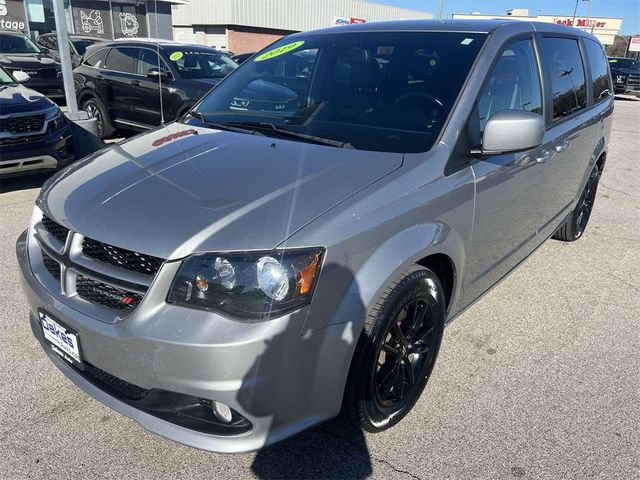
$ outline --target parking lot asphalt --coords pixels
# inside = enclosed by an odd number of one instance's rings
[[[81,392],[52,365],[31,334],[27,318],[27,306],[20,289],[14,242],[26,225],[43,177],[34,176],[1,181],[0,192],[0,327],[0,478],[187,478],[191,479],[262,478],[387,478],[410,479],[445,478],[550,478],[640,479],[640,102],[617,100],[610,152],[589,226],[583,238],[571,244],[549,240],[518,269],[447,328],[433,377],[415,408],[398,426],[378,435],[361,434],[336,419],[259,453],[230,456],[209,453],[182,446],[154,435]]]

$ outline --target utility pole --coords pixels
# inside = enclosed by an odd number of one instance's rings
[[[439,0],[438,3],[438,19],[441,20],[442,20],[443,6],[443,0]]]
[[[75,116],[78,112],[78,107],[76,98],[69,45],[69,38],[66,23],[63,0],[52,0],[55,20],[57,40],[65,93],[67,105],[70,116]]]

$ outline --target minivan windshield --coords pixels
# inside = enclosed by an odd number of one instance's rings
[[[611,68],[619,68],[624,69],[635,70],[640,71],[640,61],[628,58],[610,58],[609,61]]]
[[[217,128],[231,127],[237,131],[364,150],[407,153],[427,151],[432,147],[460,91],[470,69],[486,37],[481,33],[429,32],[334,32],[330,33],[296,35],[282,39],[240,66],[238,70],[203,98],[187,121]]]
[[[41,53],[41,51],[37,45],[26,36],[11,34],[0,34],[0,52],[4,54],[12,54],[10,53],[18,54],[37,53]]]

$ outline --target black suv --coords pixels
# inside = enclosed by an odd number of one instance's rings
[[[142,40],[117,40],[96,44],[88,47],[81,63],[74,71],[77,95],[80,108],[97,118],[101,137],[109,137],[116,126],[143,130],[161,124],[161,104],[164,121],[172,121],[184,115],[197,101],[223,78],[236,68],[237,64],[226,54],[206,46],[183,44],[165,41],[158,43]]]
[[[78,66],[88,46],[104,41],[103,39],[95,37],[80,35],[69,35],[69,48],[71,56],[72,65],[74,68]],[[53,58],[59,61],[59,51],[57,35],[56,33],[50,33],[48,34],[40,35],[35,42],[42,48],[48,50]]]
[[[625,93],[628,91],[640,91],[640,61],[629,58],[619,57],[609,57],[609,63],[613,81],[614,88],[616,93]]]
[[[48,50],[39,48],[30,38],[19,32],[1,31],[0,36],[0,65],[10,73],[17,71],[25,71],[31,79],[25,85],[53,99],[64,99],[64,90],[60,64],[48,55]]]

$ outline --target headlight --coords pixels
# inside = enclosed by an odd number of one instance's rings
[[[51,122],[53,126],[54,131],[60,128],[66,123],[66,119],[64,115],[58,107],[56,107],[49,110],[48,109],[47,116]]]
[[[310,302],[319,272],[324,250],[320,248],[313,249],[261,252],[218,254],[204,254],[194,255],[184,260],[173,282],[166,302],[187,307],[215,311],[237,318],[263,320],[277,317],[289,313],[302,307]]]

